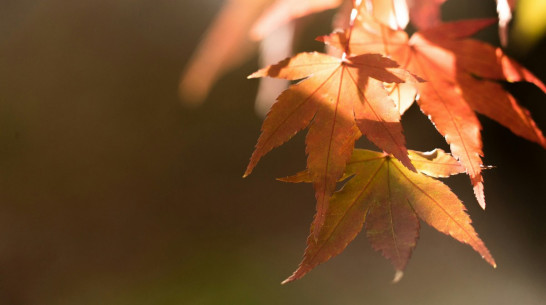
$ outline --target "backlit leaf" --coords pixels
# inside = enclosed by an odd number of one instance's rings
[[[324,226],[317,239],[309,236],[303,260],[299,267],[284,283],[299,279],[315,267],[342,252],[360,231],[365,223],[366,234],[374,249],[380,252],[392,263],[396,270],[404,269],[416,244],[419,231],[418,217],[439,231],[469,245],[491,265],[496,267],[495,261],[473,228],[463,205],[447,186],[423,173],[440,176],[459,173],[462,169],[456,167],[457,160],[439,149],[430,153],[410,152],[419,173],[411,172],[397,160],[386,154],[367,150],[355,149],[344,174],[352,177],[343,187],[332,196],[325,218]],[[290,178],[291,182],[306,181],[308,172],[304,172]]]
[[[512,95],[502,88],[498,81],[524,81],[532,83],[546,93],[546,86],[530,72],[505,55],[500,48],[496,48],[486,43],[466,38],[496,21],[492,19],[483,19],[446,23],[415,33],[410,40],[405,32],[392,30],[375,21],[365,14],[361,14],[352,32],[349,47],[352,54],[359,54],[369,52],[378,52],[389,56],[410,71],[424,78],[426,82],[413,84],[417,90],[420,97],[418,103],[421,109],[431,120],[450,145],[451,152],[464,166],[471,179],[478,202],[484,209],[485,201],[483,192],[482,163],[482,143],[480,133],[481,126],[474,111],[481,113],[504,125],[518,135],[546,147],[545,139],[526,109],[517,104]],[[348,32],[339,32],[319,39],[333,46],[344,48],[347,43]]]
[[[317,203],[317,213],[314,227],[317,235],[324,221],[324,213],[327,208],[329,198],[334,191],[336,182],[342,175],[347,161],[351,155],[355,140],[363,134],[380,148],[394,155],[407,167],[414,170],[406,150],[399,112],[383,86],[383,82],[396,83],[416,80],[411,74],[400,68],[391,60],[376,54],[366,54],[342,59],[319,53],[300,53],[294,57],[251,74],[250,78],[267,76],[292,80],[304,79],[281,94],[263,123],[262,131],[244,176],[249,174],[264,154],[288,140],[299,131],[309,125],[309,131],[306,139],[307,167],[315,188]]]

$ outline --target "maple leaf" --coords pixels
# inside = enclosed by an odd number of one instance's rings
[[[441,150],[425,153],[410,151],[409,155],[419,173],[411,172],[397,160],[386,154],[367,150],[355,149],[345,171],[345,176],[352,176],[346,184],[332,196],[325,218],[324,225],[317,239],[309,236],[303,260],[298,268],[283,284],[300,278],[315,267],[342,252],[361,230],[364,225],[367,236],[374,249],[382,253],[392,264],[398,272],[404,269],[416,244],[420,229],[419,218],[437,230],[469,245],[495,268],[496,263],[488,250],[473,228],[463,205],[447,186],[432,177],[444,177],[464,172],[464,168],[450,155]],[[305,171],[291,177],[284,178],[279,180],[290,182],[311,182],[309,172]]]
[[[450,145],[452,154],[462,163],[471,179],[478,202],[485,209],[481,156],[483,156],[480,132],[481,126],[474,111],[484,114],[508,128],[516,134],[546,147],[546,140],[527,110],[519,105],[511,94],[504,90],[498,81],[524,81],[532,83],[546,93],[546,87],[533,74],[505,55],[500,48],[496,48],[486,43],[466,38],[496,21],[492,19],[483,19],[462,21],[447,23],[416,33],[409,39],[405,31],[395,31],[375,21],[364,13],[361,13],[351,33],[351,40],[347,42],[348,31],[335,33],[318,39],[333,46],[344,48],[348,44],[352,54],[379,52],[389,56],[413,73],[422,76],[427,82],[413,84],[418,91],[420,97],[418,103],[421,109],[431,120]],[[406,100],[405,104],[411,104],[412,100]]]
[[[414,76],[402,69],[392,60],[377,54],[366,54],[342,59],[324,54],[315,53],[302,53],[256,72],[248,77],[252,78],[268,76],[292,80],[304,79],[281,94],[264,121],[261,133],[244,176],[249,175],[261,157],[274,148],[282,144],[302,129],[310,125],[306,139],[307,167],[314,184],[317,202],[317,213],[315,219],[315,232],[319,232],[322,225],[329,198],[334,191],[337,180],[341,176],[353,149],[355,140],[363,134],[384,151],[391,153],[410,169],[414,170],[406,150],[399,112],[383,86],[383,82],[398,83],[417,80]]]

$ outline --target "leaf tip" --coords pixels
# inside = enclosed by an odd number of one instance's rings
[[[394,277],[391,283],[394,284],[398,283],[403,277],[404,273],[402,270],[396,270]]]
[[[243,175],[243,178],[245,178],[249,176],[253,171],[258,162],[259,158],[255,158],[255,153],[257,152],[254,152],[251,157],[248,165],[247,166]]]
[[[495,270],[497,267],[497,265],[494,259],[490,254],[488,257],[483,257]]]
[[[312,181],[311,177],[310,176],[307,171],[303,171],[293,175],[284,177],[276,178],[277,181],[292,183],[299,183],[304,182],[311,183]]]
[[[247,168],[242,176],[242,178],[247,178],[252,172],[253,167],[252,169],[250,166],[248,167]]]
[[[247,76],[247,79],[251,79],[260,78],[264,77],[269,76],[270,66],[263,68],[256,71]]]
[[[415,173],[417,173],[418,172],[411,160],[407,151],[405,149],[403,153],[398,155],[398,154],[394,156],[397,160],[401,162],[406,168]]]
[[[484,210],[486,209],[486,204],[484,199],[482,198],[478,198],[478,202],[481,208]]]
[[[247,79],[252,79],[261,77],[262,76],[257,73],[260,71],[256,71],[258,72],[255,72],[247,76]]]
[[[291,276],[281,282],[281,285],[285,285],[295,280],[296,279],[293,274],[292,276],[291,274]]]
[[[479,182],[474,186],[474,190],[475,196],[480,206],[484,211],[486,207],[484,191],[483,182]]]
[[[415,173],[418,173],[417,169],[415,167],[411,161],[407,152],[406,151],[403,159],[399,159],[397,158],[403,165],[411,171]]]

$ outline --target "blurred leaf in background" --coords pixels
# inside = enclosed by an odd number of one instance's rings
[[[514,42],[514,46],[512,48],[516,53],[523,54],[529,51],[529,49],[536,45],[546,32],[546,1],[542,0],[519,0],[517,3],[517,7],[515,11],[515,18],[511,36]]]

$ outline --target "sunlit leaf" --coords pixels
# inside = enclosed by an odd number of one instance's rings
[[[264,154],[288,140],[299,131],[309,125],[309,131],[306,138],[307,166],[315,187],[317,203],[317,215],[315,219],[315,232],[319,232],[322,225],[329,198],[334,191],[336,182],[341,176],[353,149],[355,140],[363,134],[380,148],[396,156],[410,169],[414,169],[408,156],[400,122],[400,114],[383,86],[383,82],[401,83],[407,81],[417,81],[414,77],[391,60],[376,54],[367,54],[342,59],[319,53],[300,53],[294,57],[263,69],[251,75],[250,78],[267,76],[292,80],[304,79],[281,94],[263,123],[262,131],[244,176],[249,174]]]
[[[396,270],[403,270],[410,258],[412,252],[416,245],[419,232],[419,218],[439,231],[469,245],[491,265],[496,267],[495,261],[475,231],[462,203],[445,184],[426,175],[439,176],[461,172],[461,168],[457,168],[457,160],[439,149],[430,153],[410,152],[419,173],[410,171],[397,160],[386,154],[367,150],[355,149],[344,174],[352,178],[341,189],[333,195],[326,213],[324,225],[318,237],[313,239],[313,231],[308,239],[304,257],[299,267],[284,283],[299,279],[315,267],[342,252],[361,230],[365,223],[366,234],[374,249],[382,253],[393,265]],[[290,178],[291,182],[307,181],[307,171]]]

